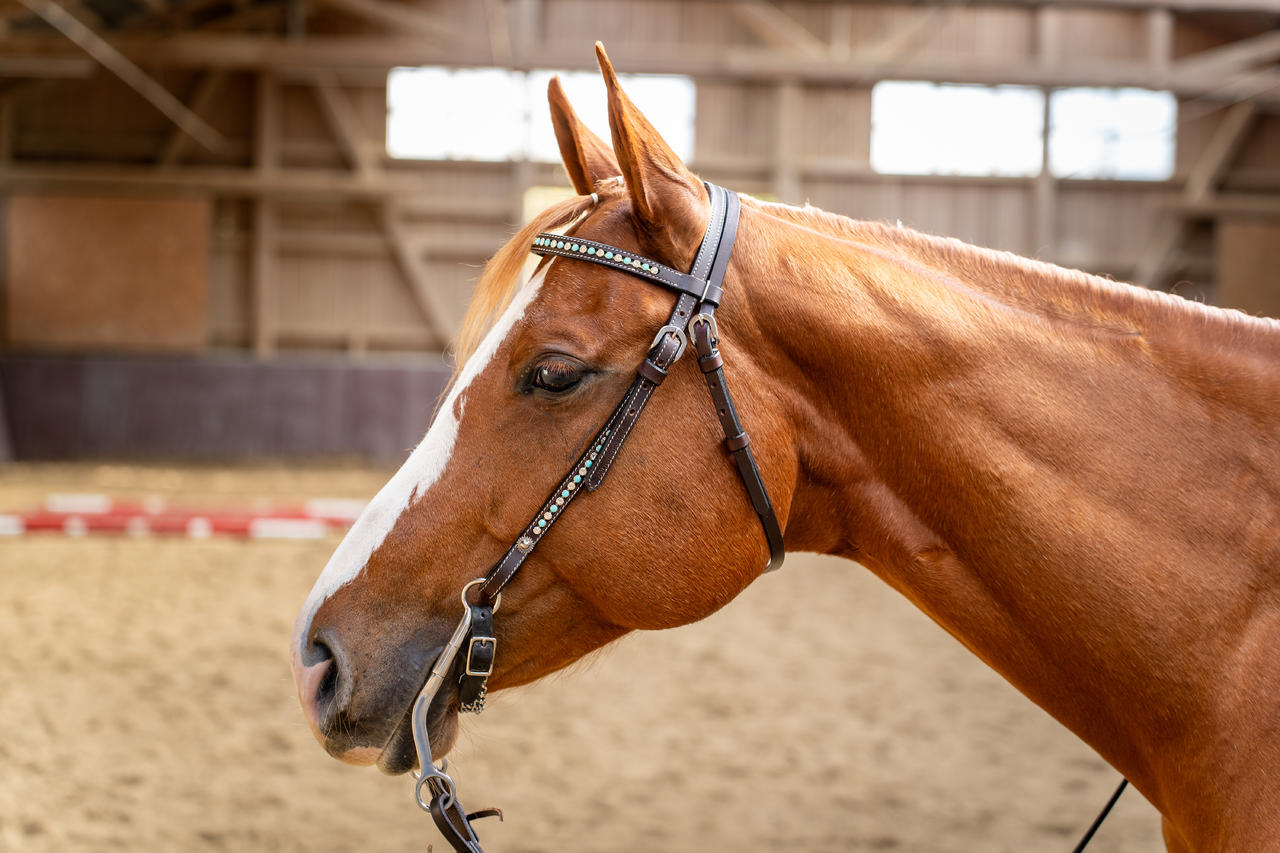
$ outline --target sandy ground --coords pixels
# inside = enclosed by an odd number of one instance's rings
[[[479,824],[488,851],[1069,851],[1119,777],[1088,749],[867,572],[848,563],[796,554],[780,574],[763,578],[720,614],[680,630],[630,636],[575,671],[494,699],[483,716],[468,719],[454,761],[466,805],[500,805],[507,821]],[[289,676],[286,647],[291,620],[336,542],[30,537],[0,543],[0,851],[424,850],[437,839],[428,817],[412,805],[410,780],[342,766],[325,755],[305,728]],[[32,506],[50,492],[72,490],[167,496],[195,504],[373,495],[388,472],[359,469],[240,469],[18,465],[0,468],[0,510]],[[1161,850],[1157,815],[1139,794],[1129,792],[1090,850],[1135,853]]]

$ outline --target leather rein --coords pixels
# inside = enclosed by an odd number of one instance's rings
[[[705,183],[711,203],[708,226],[689,274],[617,247],[577,237],[542,232],[534,239],[529,251],[537,255],[579,259],[624,272],[677,293],[677,299],[667,322],[659,328],[631,386],[575,465],[556,487],[518,538],[485,576],[469,583],[462,589],[463,618],[434,664],[411,712],[411,724],[421,770],[414,793],[419,805],[431,814],[438,828],[456,853],[483,853],[471,822],[477,818],[502,814],[494,808],[468,814],[460,804],[445,760],[437,768],[429,740],[428,719],[431,703],[449,676],[458,678],[460,711],[478,713],[484,708],[488,678],[493,672],[497,643],[492,623],[502,592],[553,525],[578,495],[599,489],[652,394],[692,342],[724,435],[725,447],[733,459],[764,532],[771,556],[766,571],[777,570],[786,555],[781,528],[726,383],[714,312],[723,298],[723,282],[735,240],[740,210],[739,196],[717,185]],[[475,603],[467,599],[471,588],[478,588]],[[463,654],[460,674],[455,673],[455,662]]]

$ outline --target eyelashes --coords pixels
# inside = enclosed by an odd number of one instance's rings
[[[573,359],[555,356],[543,358],[535,365],[528,383],[533,387],[555,394],[564,393],[576,387],[585,377],[587,373],[584,365]]]

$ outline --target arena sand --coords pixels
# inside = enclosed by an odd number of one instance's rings
[[[1069,851],[1119,778],[1104,762],[870,574],[849,562],[793,554],[782,573],[761,579],[718,615],[683,629],[630,636],[567,674],[493,698],[484,715],[468,719],[453,764],[468,807],[502,806],[507,822],[484,821],[479,828],[489,853],[547,851]],[[411,781],[341,765],[325,755],[305,728],[288,671],[287,640],[295,613],[337,541],[265,542],[40,535],[0,542],[0,850],[14,851],[415,851],[437,841],[430,820],[411,803]],[[50,491],[106,491],[120,496],[162,494],[178,502],[233,506],[255,498],[371,497],[390,472],[357,468],[261,469],[11,465],[0,469],[0,510],[35,506]],[[1138,793],[1129,792],[1093,844],[1092,853],[1161,851],[1157,815]]]

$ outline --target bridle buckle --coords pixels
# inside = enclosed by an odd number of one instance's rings
[[[678,345],[678,349],[669,364],[673,364],[678,361],[687,347],[688,343],[688,339],[683,329],[677,326],[668,324],[660,328],[654,338],[650,346],[650,350],[657,346],[662,339],[668,335],[672,335],[676,338]]]
[[[496,657],[496,637],[474,636],[470,639],[465,666],[465,676],[489,678],[492,674]],[[477,645],[487,647],[488,655],[487,663],[482,663],[483,668],[478,668],[473,665],[473,657],[476,651]]]

